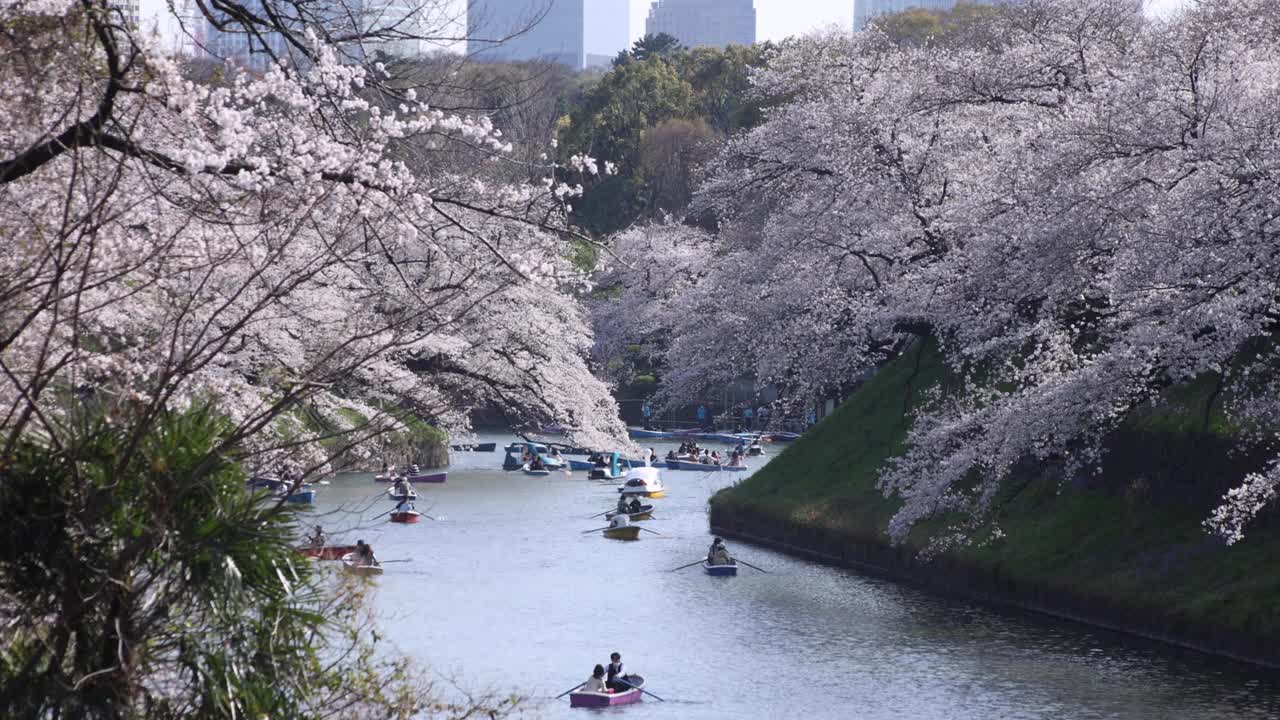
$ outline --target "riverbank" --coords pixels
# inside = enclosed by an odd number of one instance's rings
[[[711,498],[711,526],[716,532],[837,565],[854,568],[982,602],[1038,612],[1271,667],[1280,667],[1280,563],[1280,532],[1275,525],[1254,527],[1245,541],[1231,548],[1205,533],[1200,522],[1208,515],[1208,502],[1257,458],[1228,456],[1230,428],[1215,420],[1213,388],[1190,386],[1171,393],[1164,407],[1134,414],[1112,441],[1112,452],[1099,479],[1063,481],[1051,468],[1031,468],[1002,494],[993,524],[979,531],[976,542],[925,561],[919,556],[935,527],[923,527],[902,546],[891,546],[884,530],[899,504],[882,496],[874,485],[882,463],[902,451],[911,412],[927,389],[948,382],[938,351],[926,342],[888,365],[832,415],[744,482]]]

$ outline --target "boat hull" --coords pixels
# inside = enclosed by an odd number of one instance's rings
[[[480,443],[482,444],[470,445],[451,445],[451,449],[455,451],[466,452],[496,452],[496,443]]]
[[[535,470],[525,468],[527,469],[523,469],[524,474],[531,476],[538,477],[545,477],[551,475],[551,471],[546,469],[540,470]]]
[[[367,577],[372,576],[377,576],[383,574],[383,567],[375,565],[360,565],[355,562],[353,556],[349,554],[341,558],[344,570],[350,574]]]
[[[380,474],[374,477],[376,482],[383,483],[393,483],[402,478],[411,483],[442,483],[446,482],[447,472],[442,472],[438,473],[410,475],[406,476],[392,476]]]
[[[641,702],[643,698],[641,690],[644,685],[643,679],[638,676],[628,676],[627,681],[635,685],[634,689],[619,693],[570,693],[570,707],[579,708],[599,708],[630,704]]]
[[[313,504],[317,493],[313,490],[303,490],[291,494],[286,497],[286,501],[290,503],[301,504]]]
[[[419,522],[420,517],[420,513],[413,511],[406,512],[399,512],[391,513],[389,522],[401,524],[414,524]]]
[[[703,565],[705,573],[712,576],[720,576],[727,577],[736,576],[738,569],[737,564],[723,565],[711,565],[704,561]]]
[[[723,471],[736,472],[744,471],[748,468],[744,465],[737,466],[706,464],[697,462],[678,460],[667,460],[667,469],[683,471],[708,472],[719,472]]]
[[[318,560],[331,561],[341,560],[344,556],[352,553],[356,550],[356,546],[352,545],[335,545],[337,546],[309,547],[299,548],[298,552],[302,555],[309,558],[314,558]]]
[[[604,529],[603,533],[606,538],[619,540],[634,541],[639,539],[641,528],[634,526],[625,526],[621,527],[612,527]]]

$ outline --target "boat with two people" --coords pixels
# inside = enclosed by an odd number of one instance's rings
[[[614,652],[609,666],[596,665],[590,678],[570,692],[570,708],[603,708],[631,704],[643,700],[645,680],[642,676],[623,673],[619,654]]]
[[[722,538],[717,536],[713,540],[703,564],[706,574],[714,576],[736,576],[738,569],[737,562],[728,552]]]
[[[543,444],[527,442],[513,443],[504,448],[506,454],[504,458],[503,469],[509,471],[522,470],[536,458],[540,460],[543,467],[550,471],[562,470],[568,463],[560,456],[558,451]]]
[[[620,495],[616,509],[605,514],[606,520],[611,520],[618,515],[625,515],[633,522],[652,519],[653,504],[642,504],[638,496],[630,496]]]

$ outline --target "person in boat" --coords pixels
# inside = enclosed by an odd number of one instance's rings
[[[627,496],[620,494],[616,509],[618,514],[625,514],[629,512],[628,505]]]
[[[412,464],[410,467],[410,475],[418,475],[420,472],[420,467],[416,464]]]
[[[627,527],[631,524],[627,513],[623,512],[615,515],[611,520],[610,528],[618,528]]]
[[[384,459],[381,466],[381,474],[385,476],[388,472],[388,468],[389,468],[388,464]]]
[[[742,462],[743,454],[741,450],[736,450],[729,456],[728,466],[735,467],[741,466]]]
[[[630,683],[623,682],[627,676],[626,676],[621,658],[620,653],[614,652],[610,656],[610,662],[606,669],[606,687],[615,692],[624,692],[631,689]]]
[[[394,488],[394,494],[397,496],[409,496],[409,487],[406,479],[402,477],[398,477],[395,481]]]
[[[310,547],[318,549],[324,547],[326,542],[326,538],[321,526],[320,525],[316,525],[311,535],[308,539],[308,543]]]
[[[721,538],[717,536],[713,540],[708,552],[707,561],[710,566],[735,564]]]
[[[545,469],[544,463],[540,455],[535,455],[530,461],[529,466],[531,470],[541,470]]]
[[[373,547],[361,539],[357,541],[354,557],[356,564],[362,566],[378,566],[379,564],[374,554]]]
[[[641,512],[642,508],[642,505],[639,498],[633,496],[628,504],[626,512],[633,514]]]
[[[403,497],[398,503],[396,507],[396,513],[406,513],[414,510],[414,506],[412,502],[408,497]]]
[[[579,687],[578,692],[603,693],[608,692],[608,688],[605,682],[605,670],[603,666],[598,664],[594,669],[591,677]]]
[[[558,447],[552,447],[550,451],[550,456],[553,458],[560,458],[560,453]]]
[[[673,461],[678,459],[677,451],[673,450],[668,452],[666,459],[669,461]]]
[[[649,450],[649,465],[651,466],[656,465],[658,460],[658,456],[655,449],[651,447]]]
[[[716,465],[721,465],[721,457],[718,451],[712,451],[711,456],[711,464]]]

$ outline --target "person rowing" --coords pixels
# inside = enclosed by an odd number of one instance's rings
[[[729,565],[736,564],[728,552],[721,537],[714,538],[707,555],[707,563],[712,566]]]
[[[642,508],[642,505],[638,497],[633,496],[628,506],[627,512],[633,514],[641,512]]]
[[[625,495],[620,495],[617,505],[616,510],[617,514],[625,514],[629,512],[627,498]]]
[[[610,656],[610,662],[606,669],[606,687],[615,692],[624,692],[631,689],[631,684],[625,681],[627,676],[626,676],[619,652],[613,652]]]
[[[408,497],[401,498],[396,507],[396,512],[401,514],[414,511],[414,505]]]
[[[357,541],[356,549],[354,553],[355,564],[361,566],[380,566],[374,554],[372,546],[365,543],[362,539]]]
[[[308,539],[309,546],[313,548],[321,548],[325,546],[326,538],[322,528],[320,525],[316,525],[311,536]]]

